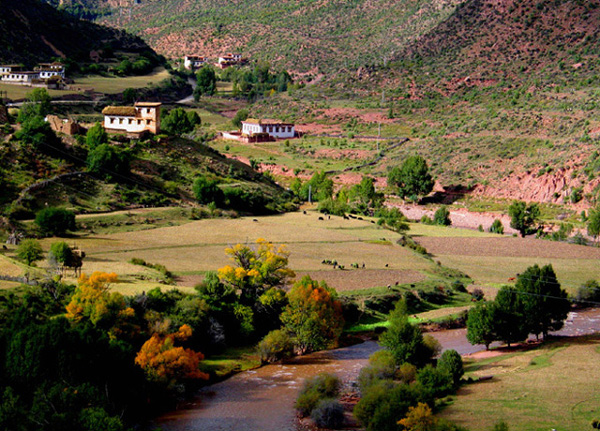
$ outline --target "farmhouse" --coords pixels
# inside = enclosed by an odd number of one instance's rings
[[[295,125],[291,123],[286,123],[279,120],[267,119],[248,119],[242,122],[242,129],[241,134],[254,141],[263,140],[259,137],[266,137],[266,140],[284,138],[292,138],[296,136]]]
[[[29,71],[12,71],[9,73],[5,73],[0,76],[0,80],[3,82],[17,84],[26,85],[31,84],[35,81],[39,80],[40,76],[39,72]]]
[[[217,67],[224,69],[230,66],[243,64],[247,63],[247,59],[243,58],[241,54],[236,54],[228,53],[218,58],[218,62],[216,64]]]
[[[39,72],[40,76],[38,77],[41,79],[47,79],[56,76],[63,78],[65,77],[64,66],[60,63],[54,62],[56,63],[42,63],[37,66],[39,67],[34,68],[34,71]]]
[[[160,131],[160,109],[161,103],[147,102],[139,102],[131,107],[107,106],[102,112],[104,116],[104,128],[110,132],[125,132],[131,135],[139,135],[145,132],[150,132],[157,135]]]
[[[23,69],[22,66],[18,65],[0,65],[0,75],[6,74],[10,74],[11,72],[15,72],[20,71]]]
[[[201,56],[185,56],[184,59],[184,67],[189,70],[194,70],[200,68],[207,63],[207,59],[205,57]]]

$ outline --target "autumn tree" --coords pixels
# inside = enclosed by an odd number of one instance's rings
[[[192,334],[192,329],[187,325],[182,325],[177,332],[164,335],[158,333],[154,333],[149,340],[145,342],[135,358],[135,363],[143,369],[150,380],[166,383],[170,385],[184,379],[202,379],[207,380],[209,376],[198,369],[199,362],[205,357],[202,354],[191,349],[175,345],[177,341],[180,343],[186,341]]]
[[[419,402],[416,406],[409,407],[408,410],[407,416],[399,421],[398,424],[403,426],[406,431],[431,431],[435,425],[436,421],[431,408],[427,404]]]
[[[94,272],[89,277],[84,274],[78,279],[78,286],[75,290],[70,302],[66,308],[67,313],[66,317],[76,322],[80,322],[84,320],[88,320],[95,326],[108,330],[110,335],[114,337],[122,335],[127,331],[130,321],[134,315],[134,310],[126,305],[124,297],[120,293],[114,292],[109,292],[110,283],[116,282],[119,279],[115,273]]]
[[[225,250],[230,257],[234,264],[220,268],[218,272],[219,278],[224,284],[231,287],[240,293],[241,302],[247,305],[252,304],[266,291],[273,287],[281,288],[287,285],[288,281],[295,276],[295,272],[288,268],[288,261],[289,253],[284,245],[276,246],[260,237],[256,242],[256,247],[251,247],[246,245],[238,244]]]
[[[313,280],[308,275],[295,284],[288,294],[288,304],[281,316],[281,320],[285,327],[295,338],[296,345],[301,353],[323,349],[328,347],[335,346],[343,328],[344,322],[342,315],[341,301],[337,300],[337,295],[334,289],[328,287],[324,281],[320,282]]]

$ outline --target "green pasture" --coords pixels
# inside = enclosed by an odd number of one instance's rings
[[[442,410],[441,416],[474,430],[489,430],[500,420],[505,420],[511,429],[523,431],[545,431],[554,429],[564,431],[578,431],[591,429],[591,422],[599,416],[600,394],[595,383],[600,379],[600,370],[593,366],[600,358],[598,350],[600,343],[598,335],[549,343],[537,348],[491,358],[469,361],[466,368],[468,377],[493,376],[492,379],[462,386],[449,406]]]
[[[163,80],[169,78],[169,73],[166,69],[159,67],[150,74],[142,76],[116,77],[108,77],[96,75],[76,79],[74,86],[84,89],[92,89],[97,92],[108,94],[115,94],[123,92],[126,88],[142,88],[157,84]]]

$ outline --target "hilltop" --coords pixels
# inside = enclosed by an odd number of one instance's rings
[[[59,11],[49,5],[37,0],[22,0],[16,1],[0,0],[0,29],[0,63],[24,63],[30,66],[42,61],[48,61],[52,58],[60,57],[73,59],[77,61],[90,61],[90,51],[109,48],[114,51],[131,52],[142,52],[150,49],[144,41],[121,30],[110,28],[87,21],[83,21],[63,11]]]

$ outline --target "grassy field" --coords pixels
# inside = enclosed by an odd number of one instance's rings
[[[0,92],[5,93],[7,98],[13,100],[18,100],[25,99],[27,96],[34,88],[25,86],[5,84],[0,84]],[[68,90],[48,90],[48,92],[52,97],[63,96],[69,94],[74,94],[78,91]]]
[[[476,284],[491,285],[510,283],[509,279],[514,277],[536,263],[540,265],[552,264],[561,285],[571,294],[575,293],[579,286],[589,279],[600,279],[600,268],[597,263],[600,258],[600,248],[589,247],[545,240],[528,239],[495,235],[487,237],[478,232],[458,229],[441,228],[448,232],[461,231],[465,234],[473,232],[471,236],[443,236],[434,231],[421,231],[422,236],[415,239],[432,254],[434,259],[447,266],[458,269],[470,275]]]
[[[92,89],[97,92],[108,94],[114,94],[123,92],[126,88],[141,88],[156,84],[169,77],[169,73],[163,68],[156,68],[152,74],[142,76],[116,77],[91,76],[77,79],[74,86],[85,90]]]
[[[555,342],[546,344],[539,348],[472,362],[466,368],[467,376],[494,376],[491,380],[462,386],[451,405],[443,409],[441,415],[472,430],[491,429],[494,423],[500,420],[506,421],[511,429],[523,431],[545,431],[553,429],[564,431],[578,431],[591,429],[591,421],[600,417],[600,395],[595,384],[600,378],[599,367],[589,367],[600,359],[599,350],[600,338],[596,336]]]

